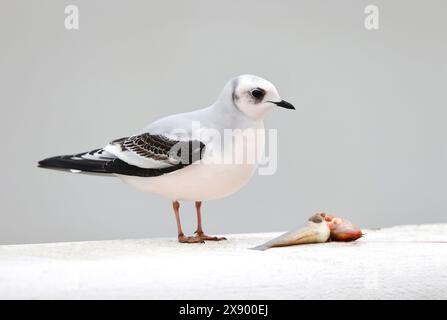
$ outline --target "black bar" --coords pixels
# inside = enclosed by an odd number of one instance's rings
[[[354,300],[344,301],[335,301],[325,300],[313,301],[275,300],[231,301],[199,300],[187,301],[181,300],[167,301],[163,300],[113,301],[94,300],[86,301],[77,300],[73,301],[66,300],[52,301],[0,301],[1,312],[12,312],[16,317],[27,314],[34,316],[41,315],[48,317],[54,316],[59,319],[66,316],[75,317],[81,317],[97,315],[102,317],[107,316],[121,317],[125,319],[137,317],[141,319],[272,319],[295,319],[300,320],[306,318],[310,320],[328,316],[332,319],[344,319],[348,318],[359,319],[366,317],[377,317],[381,319],[385,317],[401,317],[406,315],[427,317],[431,314],[443,314],[447,305],[445,301],[405,301],[401,300],[391,301]]]

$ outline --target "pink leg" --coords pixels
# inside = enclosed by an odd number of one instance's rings
[[[195,203],[197,214],[197,232],[196,230],[197,237],[203,240],[211,241],[215,241],[226,240],[226,238],[224,237],[209,236],[204,233],[202,228],[201,213],[201,206],[202,202],[200,201],[196,201]]]
[[[173,208],[175,215],[178,233],[178,241],[181,243],[203,243],[204,241],[198,237],[193,237],[185,236],[182,230],[180,219],[179,209],[181,204],[177,201],[173,201]]]

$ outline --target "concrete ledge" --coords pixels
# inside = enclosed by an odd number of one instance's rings
[[[247,249],[281,234],[277,233],[226,235],[229,240],[225,242],[187,245],[177,243],[175,239],[124,240],[0,246],[0,299],[105,299],[109,298],[158,299],[348,299],[426,299],[447,299],[447,243],[427,241],[447,241],[447,224],[436,225],[402,226],[374,231],[368,230],[365,237],[353,243],[330,243],[279,248],[261,252]]]

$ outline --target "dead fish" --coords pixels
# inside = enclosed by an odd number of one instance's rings
[[[345,242],[354,241],[358,239],[363,236],[362,230],[357,227],[351,222],[348,220],[334,216],[329,215],[322,213],[322,216],[328,225],[330,230],[330,239],[328,240],[335,241],[341,241]]]
[[[318,243],[323,243],[328,241],[330,237],[331,231],[329,227],[329,223],[325,220],[326,214],[317,213],[310,217],[306,225],[303,226],[297,230],[288,232],[261,245],[251,249],[259,250],[263,251],[274,247],[279,247],[295,245],[301,244]]]

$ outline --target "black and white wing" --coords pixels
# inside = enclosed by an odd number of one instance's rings
[[[203,143],[197,140],[177,140],[158,134],[143,133],[141,134],[119,139],[112,142],[103,149],[114,155],[118,158],[127,163],[142,168],[164,168],[179,164],[187,165],[200,159],[205,146]]]
[[[118,139],[113,141],[104,148],[78,154],[53,157],[45,159],[39,162],[39,166],[52,169],[68,170],[74,172],[105,174],[116,174],[149,177],[161,175],[181,169],[201,159],[205,146],[203,142],[196,140],[177,140],[158,134],[143,133],[143,134]]]

